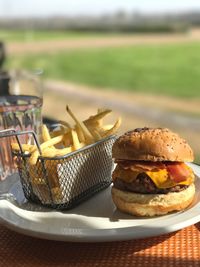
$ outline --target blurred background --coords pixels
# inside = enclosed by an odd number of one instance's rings
[[[42,0],[0,0],[0,63],[1,71],[43,69],[43,76],[42,74],[44,93],[43,116],[50,119],[59,120],[69,120],[65,111],[66,104],[70,105],[81,120],[95,113],[98,107],[107,107],[114,110],[112,121],[120,115],[123,119],[120,133],[136,127],[153,126],[167,127],[181,134],[191,145],[195,152],[195,160],[198,164],[200,160],[200,144],[199,140],[200,128],[200,1],[192,0],[144,0],[136,1],[128,0],[124,1],[112,0],[58,0],[54,1]]]

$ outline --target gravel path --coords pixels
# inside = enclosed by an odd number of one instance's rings
[[[113,36],[99,37],[84,37],[75,39],[55,40],[42,41],[20,42],[13,42],[7,44],[7,50],[8,54],[13,55],[18,55],[28,53],[37,53],[41,52],[50,53],[54,53],[60,51],[82,49],[98,48],[107,47],[120,47],[132,45],[143,45],[148,44],[157,45],[178,43],[189,42],[200,41],[200,30],[195,29],[190,32],[185,34],[186,33],[180,34],[146,34],[124,35]]]

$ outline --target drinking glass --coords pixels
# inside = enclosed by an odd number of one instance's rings
[[[9,95],[0,96],[0,130],[11,129],[15,129],[16,131],[33,130],[37,134],[39,134],[42,121],[42,107],[43,99],[42,97],[43,93],[40,75],[41,75],[41,71],[32,72],[18,71],[14,71],[10,73],[9,90]],[[16,142],[15,138],[2,137],[4,138],[0,138],[0,180],[2,180],[16,171],[15,163],[12,157],[11,147],[10,144],[12,141]],[[28,136],[21,136],[20,139],[21,143],[29,143]]]

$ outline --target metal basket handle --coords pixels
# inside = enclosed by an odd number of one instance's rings
[[[38,140],[35,132],[30,130],[28,131],[19,131],[21,132],[14,130],[16,129],[11,128],[9,129],[1,130],[0,133],[0,138],[13,137],[13,136],[17,138],[16,139],[20,149],[20,152],[23,153],[22,145],[19,139],[19,136],[23,135],[27,135],[28,134],[32,135],[33,138],[37,147],[39,154],[41,155],[42,153],[39,142]]]

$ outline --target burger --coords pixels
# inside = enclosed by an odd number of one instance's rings
[[[112,175],[113,185],[111,190],[113,202],[120,211],[138,216],[150,216],[163,215],[170,212],[183,210],[191,204],[195,196],[194,174],[192,170],[185,162],[192,162],[194,158],[192,150],[188,143],[177,134],[166,128],[139,128],[132,131],[127,132],[116,140],[112,148],[113,157],[117,164]]]

